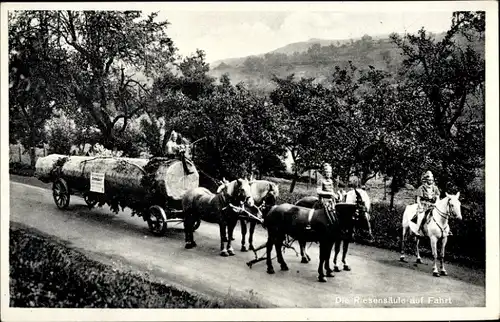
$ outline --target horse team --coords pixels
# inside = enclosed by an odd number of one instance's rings
[[[302,263],[308,263],[311,259],[307,253],[306,242],[319,242],[319,255],[318,278],[319,282],[326,282],[328,277],[333,277],[333,272],[339,272],[337,258],[342,245],[342,258],[343,270],[350,271],[350,266],[345,262],[349,244],[353,239],[353,233],[364,231],[373,240],[370,222],[371,203],[367,193],[361,189],[353,189],[339,196],[340,202],[334,204],[333,219],[328,216],[327,212],[315,196],[304,197],[293,204],[286,203],[277,204],[279,189],[277,184],[269,181],[242,178],[229,182],[224,179],[215,194],[205,188],[200,187],[187,191],[183,198],[182,203],[185,220],[185,249],[196,247],[193,234],[195,223],[208,215],[215,219],[220,229],[220,256],[230,256],[235,254],[232,245],[234,228],[240,220],[242,234],[241,251],[255,250],[253,243],[253,233],[258,222],[267,230],[266,256],[267,272],[272,275],[275,271],[273,267],[271,253],[274,246],[281,270],[286,271],[288,267],[282,255],[282,247],[287,237],[299,242]],[[448,230],[448,218],[452,216],[461,219],[459,193],[455,195],[446,195],[432,211],[427,228],[434,257],[433,276],[446,275],[443,260]],[[403,234],[401,242],[401,260],[404,260],[404,241],[408,228],[418,237],[418,232],[408,223],[415,212],[414,205],[408,205],[403,216]],[[441,272],[437,271],[437,240],[442,240],[441,253]],[[330,268],[330,258],[333,247],[335,247],[334,268]],[[246,238],[248,230],[247,221],[251,222],[247,249]],[[417,263],[421,261],[419,254],[417,238]]]

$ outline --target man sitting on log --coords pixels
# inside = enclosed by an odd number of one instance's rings
[[[167,143],[166,144],[166,156],[170,158],[179,158],[179,157],[185,150],[185,146],[182,144],[178,144],[178,137],[179,137],[177,132],[173,130]]]

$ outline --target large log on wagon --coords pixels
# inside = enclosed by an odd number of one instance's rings
[[[199,175],[194,165],[188,160],[182,161],[177,159],[157,158],[150,159],[105,157],[70,156],[52,154],[38,159],[35,168],[35,174],[38,179],[45,182],[55,181],[58,177],[65,179],[71,190],[86,191],[91,190],[91,176],[103,180],[104,191],[98,192],[111,197],[118,195],[121,200],[128,201],[144,202],[153,200],[161,205],[168,201],[180,202],[185,192],[199,185]]]

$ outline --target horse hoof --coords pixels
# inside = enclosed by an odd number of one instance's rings
[[[301,263],[308,263],[310,262],[306,259],[308,258],[303,257],[302,256]]]
[[[440,273],[441,276],[447,276],[448,275],[446,271],[442,270]]]
[[[323,283],[326,282],[327,282],[327,280],[325,276],[319,276],[318,279],[318,281]]]
[[[267,271],[268,274],[275,274],[275,272],[273,268],[268,268]]]
[[[343,269],[345,270],[343,271],[351,271],[351,269],[348,265],[344,265]]]
[[[233,250],[232,249],[228,250],[229,257],[230,256],[234,256],[235,254]]]
[[[419,264],[423,264],[423,263],[421,259],[422,258],[417,258],[416,263]]]
[[[228,257],[229,255],[227,251],[225,250],[224,250],[220,252],[220,256],[224,257]]]
[[[241,248],[241,252],[246,252],[249,250],[245,247],[247,246],[242,246]]]
[[[408,263],[408,262],[404,257],[400,257],[399,261],[401,262]]]
[[[281,265],[281,270],[284,271],[288,271],[289,269],[287,265],[285,264],[283,265]]]
[[[231,237],[231,241],[234,241],[236,239],[233,237]]]
[[[326,273],[326,276],[329,277],[333,278],[334,276],[333,271],[330,271]]]
[[[306,255],[307,261],[310,262],[311,260],[311,259],[309,255]]]
[[[255,251],[255,249],[253,245],[250,245],[249,248],[250,251]]]
[[[190,243],[186,243],[185,248],[187,249],[191,249],[197,246],[196,243],[192,242]]]
[[[440,274],[437,272],[433,272],[433,276],[436,277],[440,277]]]
[[[334,268],[334,272],[340,272],[340,268],[339,270],[338,266],[335,266]]]

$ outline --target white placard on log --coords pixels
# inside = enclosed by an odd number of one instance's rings
[[[104,193],[104,184],[105,174],[103,173],[91,172],[90,179],[90,190],[91,192]]]

